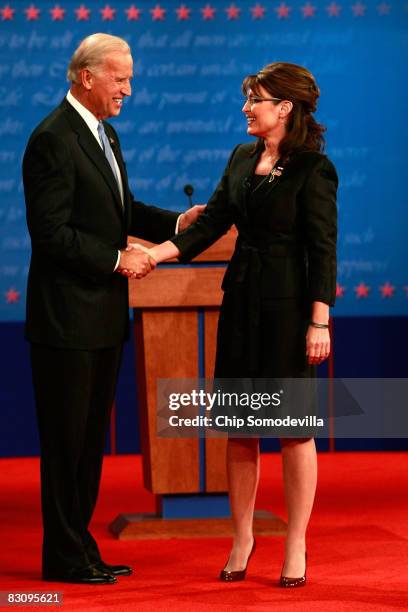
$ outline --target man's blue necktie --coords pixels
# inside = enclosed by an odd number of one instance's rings
[[[100,140],[102,144],[105,155],[111,167],[112,171],[117,183],[118,183],[119,193],[121,193],[121,191],[114,160],[114,155],[108,138],[105,132],[104,127],[102,121],[99,121],[97,130]]]

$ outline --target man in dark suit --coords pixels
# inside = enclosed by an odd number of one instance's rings
[[[175,233],[177,222],[181,230],[196,219],[202,208],[196,207],[181,215],[135,201],[129,189],[125,166],[116,132],[104,119],[120,114],[124,97],[130,96],[133,65],[129,45],[120,38],[103,34],[96,34],[86,38],[74,53],[68,71],[71,87],[66,98],[32,133],[24,155],[23,172],[28,226],[32,242],[32,255],[28,281],[26,335],[31,344],[32,370],[41,445],[41,476],[44,537],[43,544],[43,578],[49,580],[95,584],[115,583],[117,575],[129,575],[132,570],[127,566],[109,565],[102,560],[98,547],[88,528],[97,499],[107,430],[124,340],[129,332],[127,279],[118,272],[124,269],[130,270],[140,279],[156,264],[146,253],[136,249],[126,250],[127,235],[131,234],[159,243]]]

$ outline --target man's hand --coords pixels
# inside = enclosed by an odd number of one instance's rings
[[[126,249],[120,251],[120,259],[117,271],[123,275],[133,279],[138,279],[142,278],[152,271],[156,266],[155,260],[149,255],[149,251],[141,245],[134,243],[130,243]]]
[[[195,205],[184,213],[179,217],[179,222],[178,229],[180,232],[188,228],[191,224],[195,223],[200,215],[204,212],[206,205]]]

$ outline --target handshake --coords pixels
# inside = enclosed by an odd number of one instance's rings
[[[120,251],[120,258],[117,272],[131,279],[139,279],[144,277],[157,267],[157,263],[180,256],[180,252],[174,244],[168,241],[149,249],[137,243],[130,243],[126,249]],[[197,221],[198,217],[205,211],[206,205],[195,205],[185,212],[179,215],[177,225],[177,232],[181,232]]]
[[[157,264],[155,260],[150,254],[149,249],[137,243],[130,243],[126,248],[120,252],[120,259],[117,271],[118,272],[127,277],[133,279],[140,279],[144,277],[156,268]]]

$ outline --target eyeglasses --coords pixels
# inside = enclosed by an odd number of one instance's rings
[[[265,98],[257,96],[254,96],[250,95],[252,96],[247,96],[243,99],[245,99],[245,105],[247,102],[251,106],[257,103],[262,103],[260,102],[268,101],[277,102],[282,100],[283,99],[275,98]]]

